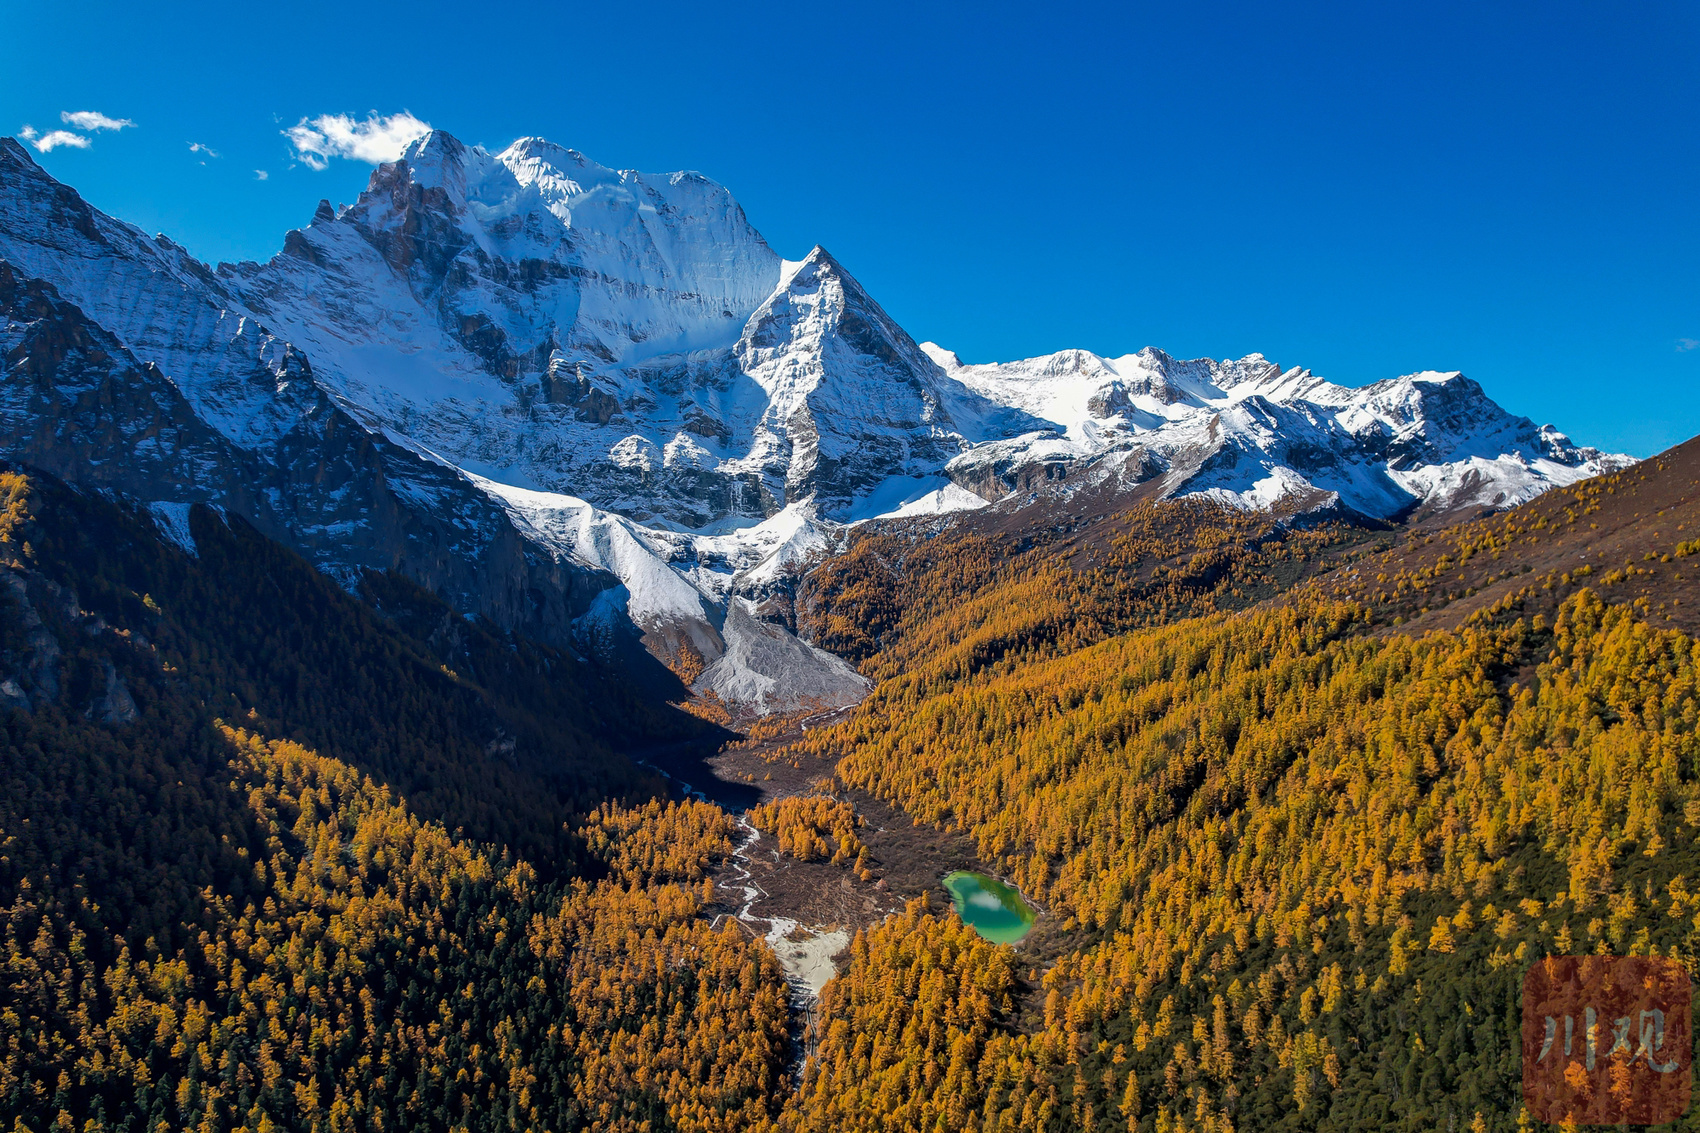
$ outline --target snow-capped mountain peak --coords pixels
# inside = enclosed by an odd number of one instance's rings
[[[852,696],[861,684],[836,661],[776,642],[751,619],[809,556],[830,553],[840,524],[995,504],[1009,509],[1092,485],[1290,510],[1330,506],[1379,518],[1467,504],[1503,505],[1624,462],[1503,411],[1463,374],[1422,372],[1352,389],[1253,353],[1237,360],[1181,359],[1152,347],[1112,358],[1074,349],[1004,364],[969,364],[934,343],[918,344],[824,247],[787,261],[766,243],[727,189],[701,174],[620,171],[537,137],[491,152],[434,130],[379,167],[353,206],[321,206],[268,263],[205,267],[177,246],[101,214],[46,174],[16,142],[0,138],[0,277],[9,307],[0,433],[9,453],[168,508],[199,498],[244,515],[348,581],[366,569],[401,569],[471,611],[554,638],[627,626],[663,655],[697,654],[714,689],[779,708],[790,694]],[[761,657],[809,676],[760,673]],[[59,341],[102,343],[64,356]],[[52,398],[30,384],[56,374]]]
[[[983,446],[950,462],[952,480],[992,497],[1034,482],[1036,468],[1066,484],[1116,479],[1128,484],[1160,477],[1164,495],[1202,494],[1244,506],[1309,508],[1329,503],[1374,518],[1476,505],[1513,506],[1546,488],[1626,464],[1630,459],[1576,447],[1562,433],[1506,413],[1462,373],[1420,372],[1354,389],[1332,383],[1301,367],[1283,369],[1258,353],[1235,360],[1180,360],[1151,347],[1114,359],[1076,350],[1006,364],[964,365],[953,354],[929,343],[929,354],[947,373],[993,400],[1021,407],[1051,423],[1056,432]]]

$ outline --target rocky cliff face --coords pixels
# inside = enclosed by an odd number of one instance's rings
[[[572,641],[574,622],[616,578],[546,552],[521,536],[506,511],[452,467],[426,458],[356,420],[318,383],[305,353],[274,335],[208,272],[176,248],[105,217],[43,173],[13,141],[0,140],[0,450],[80,485],[114,491],[157,506],[203,502],[236,512],[350,586],[363,570],[397,570],[450,599],[456,606],[558,644]]]
[[[838,518],[873,486],[894,475],[929,475],[980,438],[983,417],[997,413],[947,377],[822,248],[793,264],[775,256],[723,188],[694,173],[657,177],[605,169],[573,151],[528,138],[493,156],[436,132],[378,171],[359,201],[339,215],[325,207],[270,263],[220,268],[219,282],[314,359],[318,377],[378,426],[504,483],[567,494],[635,518],[698,528],[730,518],[763,519],[804,500],[821,517]],[[954,401],[977,409],[959,424],[946,404]]]

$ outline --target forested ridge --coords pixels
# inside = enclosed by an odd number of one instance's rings
[[[1333,596],[1364,602],[1379,625],[1405,627],[1420,634],[1425,628],[1451,627],[1478,611],[1514,596],[1524,609],[1547,614],[1576,586],[1591,585],[1617,603],[1640,603],[1648,620],[1693,634],[1700,631],[1700,604],[1694,597],[1700,537],[1700,442],[1698,438],[1636,465],[1541,496],[1521,507],[1408,538],[1379,554],[1363,555],[1352,568],[1331,574],[1324,589]]]
[[[1207,501],[1143,503],[1109,521],[1091,567],[1077,570],[1064,555],[1072,546],[1045,532],[1018,539],[970,530],[935,535],[924,527],[871,531],[808,574],[797,604],[799,627],[823,647],[861,664],[866,675],[882,680],[924,660],[936,665],[947,654],[956,662],[943,679],[954,679],[1009,656],[1013,662],[1072,650],[1113,634],[1222,610],[1246,608],[1313,572],[1324,559],[1365,543],[1366,531],[1336,522],[1301,527]]]
[[[8,901],[0,1106],[24,1128],[1042,1130],[1521,1129],[1518,991],[1527,965],[1549,952],[1659,953],[1694,967],[1700,942],[1700,699],[1694,643],[1652,595],[1624,593],[1606,568],[1524,571],[1507,548],[1553,529],[1523,509],[1447,531],[1385,536],[1184,504],[1141,505],[1087,565],[973,532],[868,531],[799,587],[797,620],[878,682],[862,707],[770,754],[895,803],[919,822],[961,832],[1044,912],[1044,950],[989,944],[928,898],[857,936],[814,1012],[799,1075],[785,985],[772,952],[732,922],[703,915],[736,831],[718,807],[657,800],[593,730],[612,714],[653,735],[698,725],[603,699],[558,675],[568,660],[539,650],[514,678],[561,683],[528,718],[486,667],[538,648],[451,623],[466,672],[401,608],[393,594],[357,604],[327,585],[314,620],[369,625],[391,703],[424,713],[411,749],[381,735],[392,719],[297,664],[278,631],[247,652],[202,637],[244,634],[240,604],[188,624],[168,580],[85,566],[52,516],[118,505],[59,497],[51,482],[7,477],[0,657],[30,705],[0,708],[7,787],[0,809],[0,891]],[[843,791],[779,800],[748,815],[787,855],[866,873],[865,829]],[[1668,546],[1634,562],[1689,570],[1689,492],[1651,515]],[[1662,468],[1538,500],[1554,516],[1653,485]],[[247,537],[208,512],[195,520],[199,561],[237,574],[264,546],[218,561],[218,539]],[[1467,607],[1440,629],[1405,630],[1450,602]],[[1456,576],[1462,547],[1493,582]],[[61,652],[44,667],[43,629]]]
[[[840,994],[857,994],[855,1035],[836,1042],[831,1006],[820,1017],[821,1059],[802,1084],[805,1098],[832,1082],[835,1112],[866,1128],[919,1128],[901,1115],[909,1091],[924,1091],[942,1129],[1517,1129],[1528,1125],[1520,1101],[1519,984],[1534,957],[1576,951],[1667,955],[1696,962],[1700,751],[1694,646],[1653,601],[1608,602],[1626,569],[1594,567],[1533,576],[1487,541],[1569,529],[1617,492],[1623,508],[1636,485],[1685,478],[1648,517],[1670,545],[1636,553],[1634,563],[1680,564],[1696,498],[1687,461],[1582,485],[1466,529],[1414,535],[1381,555],[1373,546],[1345,556],[1347,567],[1236,614],[1232,580],[1313,551],[1325,531],[1252,546],[1242,537],[1221,540],[1233,562],[1207,587],[1177,588],[1175,569],[1141,567],[1174,547],[1141,548],[1136,518],[1109,571],[1071,576],[984,554],[970,537],[900,560],[890,540],[832,563],[841,593],[857,596],[857,576],[884,576],[864,591],[891,611],[882,648],[862,663],[881,683],[856,714],[775,756],[830,760],[843,781],[894,801],[922,821],[968,832],[984,856],[1066,929],[1073,946],[1038,978],[1045,1022],[1029,1034],[992,1016],[992,1032],[934,1022],[917,1050],[909,944],[881,929],[859,942]],[[1394,623],[1481,590],[1435,588],[1463,554],[1513,582],[1453,628],[1413,638]],[[1424,585],[1423,609],[1392,607],[1401,548],[1417,562],[1402,592]],[[1172,531],[1204,552],[1214,544],[1205,510]],[[941,945],[935,957],[948,1001],[963,963]],[[1113,623],[1089,597],[1109,581],[1121,605]],[[971,557],[981,574],[946,565],[953,553]]]

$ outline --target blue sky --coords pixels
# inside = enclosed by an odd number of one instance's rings
[[[128,4],[57,0],[0,5],[0,133],[70,131],[90,141],[37,154],[43,166],[106,211],[171,236],[207,260],[269,257],[323,198],[352,202],[371,167],[343,157],[316,171],[293,157],[284,129],[325,114],[411,113],[468,141],[497,147],[522,134],[542,135],[617,167],[700,170],[727,184],[777,251],[794,258],[824,243],[910,332],[984,362],[1079,347],[1113,355],[1151,344],[1183,356],[1263,354],[1354,385],[1419,369],[1464,369],[1509,408],[1561,426],[1578,440],[1643,456],[1700,431],[1700,9],[1691,3],[1077,5],[1060,14],[1038,5],[481,3]],[[120,129],[75,129],[61,117],[81,110],[135,123]]]

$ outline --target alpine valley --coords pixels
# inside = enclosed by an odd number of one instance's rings
[[[726,189],[699,174],[617,171],[534,137],[492,154],[437,130],[410,143],[348,207],[324,203],[269,262],[212,265],[97,210],[0,137],[0,1012],[0,1112],[16,1129],[145,1130],[1523,1130],[1517,988],[1527,967],[1548,952],[1658,953],[1695,967],[1700,944],[1700,702],[1695,669],[1700,463],[1697,441],[1638,464],[1507,412],[1462,373],[1419,372],[1352,389],[1261,357],[1179,360],[1156,349],[975,364],[907,334],[823,247],[789,261],[767,244]],[[977,936],[940,882],[957,870],[1009,903],[1015,944]]]

